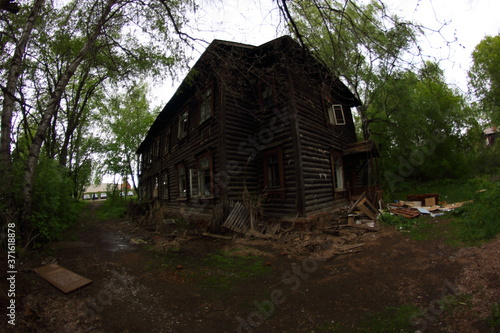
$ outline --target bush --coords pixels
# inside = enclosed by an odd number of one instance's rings
[[[500,216],[498,213],[498,209],[500,201],[500,183],[489,183],[481,182],[482,187],[487,191],[475,193],[473,201],[453,211],[452,215],[456,217],[455,223],[460,227],[459,235],[462,242],[471,243],[478,242],[491,239],[500,233]]]
[[[71,179],[67,175],[66,169],[60,166],[54,161],[43,157],[38,164],[33,191],[33,201],[31,219],[37,235],[38,233],[37,244],[60,239],[62,236],[62,232],[71,226],[76,222],[80,210],[81,204],[71,196],[73,187]]]

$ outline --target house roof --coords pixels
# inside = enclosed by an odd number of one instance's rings
[[[493,126],[493,127],[485,129],[484,131],[483,129],[483,134],[486,135],[490,135],[495,134],[500,132],[500,127]]]
[[[200,72],[211,70],[210,66],[229,60],[231,52],[238,52],[251,58],[252,56],[258,58],[258,56],[266,53],[270,53],[274,50],[282,50],[286,48],[290,49],[290,53],[302,54],[304,65],[315,69],[311,72],[326,74],[334,79],[338,94],[345,103],[354,106],[362,104],[343,83],[340,79],[331,74],[329,70],[288,35],[286,35],[257,46],[229,41],[215,39],[207,48],[184,79],[172,97],[167,103],[155,120],[147,133],[145,138],[138,148],[136,153],[140,153],[144,148],[168,122],[170,118],[179,112],[186,98],[186,96],[196,92],[196,77],[200,75]],[[216,63],[209,61],[209,58],[215,56]]]

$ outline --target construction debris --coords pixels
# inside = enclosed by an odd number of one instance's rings
[[[92,280],[88,279],[77,274],[67,269],[56,264],[50,264],[38,268],[32,269],[37,273],[43,278],[59,289],[65,293],[68,293],[82,287],[92,283]]]

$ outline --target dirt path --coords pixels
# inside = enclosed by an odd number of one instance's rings
[[[174,224],[167,227],[161,234],[140,230],[127,220],[97,221],[94,213],[101,203],[92,202],[78,225],[67,233],[66,241],[54,243],[43,257],[32,258],[22,263],[23,299],[25,305],[18,322],[17,332],[318,332],[348,332],[353,324],[359,325],[369,313],[382,313],[389,307],[401,309],[410,304],[425,310],[418,318],[403,317],[404,321],[413,323],[410,331],[445,332],[492,332],[483,320],[491,305],[499,300],[500,243],[498,239],[479,248],[466,249],[449,247],[438,241],[414,241],[388,227],[376,233],[366,232],[351,233],[352,242],[364,243],[363,251],[345,255],[327,256],[330,246],[339,240],[338,236],[310,233],[298,233],[297,239],[289,242],[276,242],[265,240],[220,240],[196,235]],[[66,295],[29,270],[50,262],[54,262],[92,280],[92,284]],[[444,311],[435,304],[446,297],[461,300],[467,307],[455,306],[452,311]],[[467,299],[458,297],[473,292]]]

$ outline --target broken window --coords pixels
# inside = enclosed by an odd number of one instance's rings
[[[188,110],[186,109],[180,114],[179,118],[178,131],[178,138],[180,139],[184,138],[187,134],[188,128]]]
[[[343,110],[343,106],[339,104],[333,104],[328,107],[328,115],[330,123],[336,125],[344,125],[346,124]]]
[[[208,88],[203,92],[200,103],[200,124],[202,123],[211,117],[212,113],[213,102],[212,93],[212,88]]]

